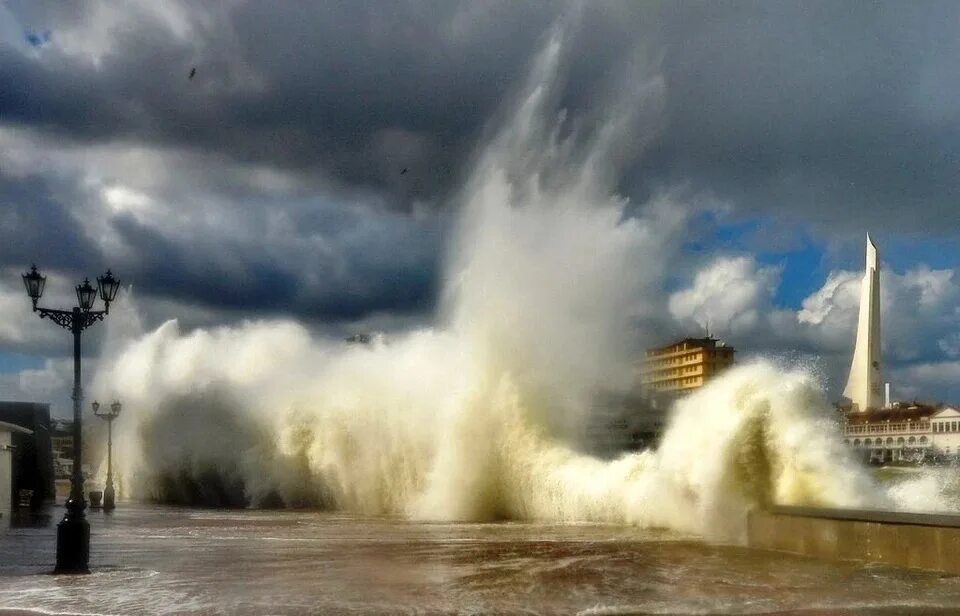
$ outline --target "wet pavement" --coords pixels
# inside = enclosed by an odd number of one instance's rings
[[[0,536],[0,614],[339,614],[344,613],[741,614],[960,614],[960,577],[852,563],[833,563],[730,546],[711,545],[673,533],[603,525],[516,523],[476,524],[429,523],[311,511],[209,510],[123,505],[110,515],[91,511],[91,575],[53,576],[56,525],[11,529]]]

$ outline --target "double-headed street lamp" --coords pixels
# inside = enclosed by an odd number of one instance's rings
[[[99,402],[95,401],[91,405],[96,416],[108,421],[108,463],[106,484],[103,497],[103,507],[104,511],[112,511],[115,507],[115,492],[112,477],[112,422],[119,416],[121,409],[121,403],[115,400],[110,406],[109,410],[105,409],[101,414]]]
[[[73,435],[73,469],[70,495],[66,503],[66,512],[57,529],[57,559],[54,573],[89,573],[89,524],[85,517],[86,504],[83,492],[81,429],[81,332],[108,314],[110,302],[114,300],[121,284],[108,269],[106,274],[97,278],[98,288],[94,288],[87,279],[75,288],[79,305],[69,310],[57,310],[38,307],[37,303],[44,291],[46,277],[41,275],[34,264],[30,272],[22,275],[26,290],[33,303],[33,311],[72,332],[74,340]],[[91,311],[98,292],[106,307],[103,311]]]

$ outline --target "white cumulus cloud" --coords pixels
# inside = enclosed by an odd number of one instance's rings
[[[750,256],[730,257],[725,256],[718,258],[696,274],[691,287],[671,294],[669,301],[669,310],[674,319],[684,323],[694,323],[703,328],[709,328],[725,334],[751,331],[758,325],[763,311],[769,306],[780,277],[780,269],[775,267],[761,267]]]

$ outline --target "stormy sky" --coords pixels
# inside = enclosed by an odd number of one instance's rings
[[[665,88],[616,184],[634,214],[666,191],[684,211],[685,228],[668,263],[659,311],[650,321],[666,336],[702,333],[707,325],[747,355],[764,353],[808,358],[822,369],[834,392],[850,353],[865,232],[879,243],[884,271],[885,362],[896,395],[960,402],[960,209],[960,6],[953,2],[589,2],[339,2],[307,3],[150,1],[65,3],[9,0],[0,5],[0,226],[0,398],[62,400],[69,374],[68,336],[32,316],[18,275],[34,261],[48,273],[50,300],[67,302],[73,283],[111,268],[130,284],[146,327],[177,316],[186,327],[219,325],[255,318],[293,318],[324,334],[402,330],[432,321],[460,189],[482,144],[551,28],[568,23],[561,102],[566,114],[584,125],[604,121],[592,113],[635,63],[660,76]],[[103,334],[92,333],[87,347],[94,358]]]

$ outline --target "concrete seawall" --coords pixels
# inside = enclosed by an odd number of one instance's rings
[[[748,519],[748,545],[753,548],[783,551],[826,559],[867,561],[905,567],[928,569],[960,574],[960,515],[905,513],[868,510],[827,509],[778,506],[751,512]]]

